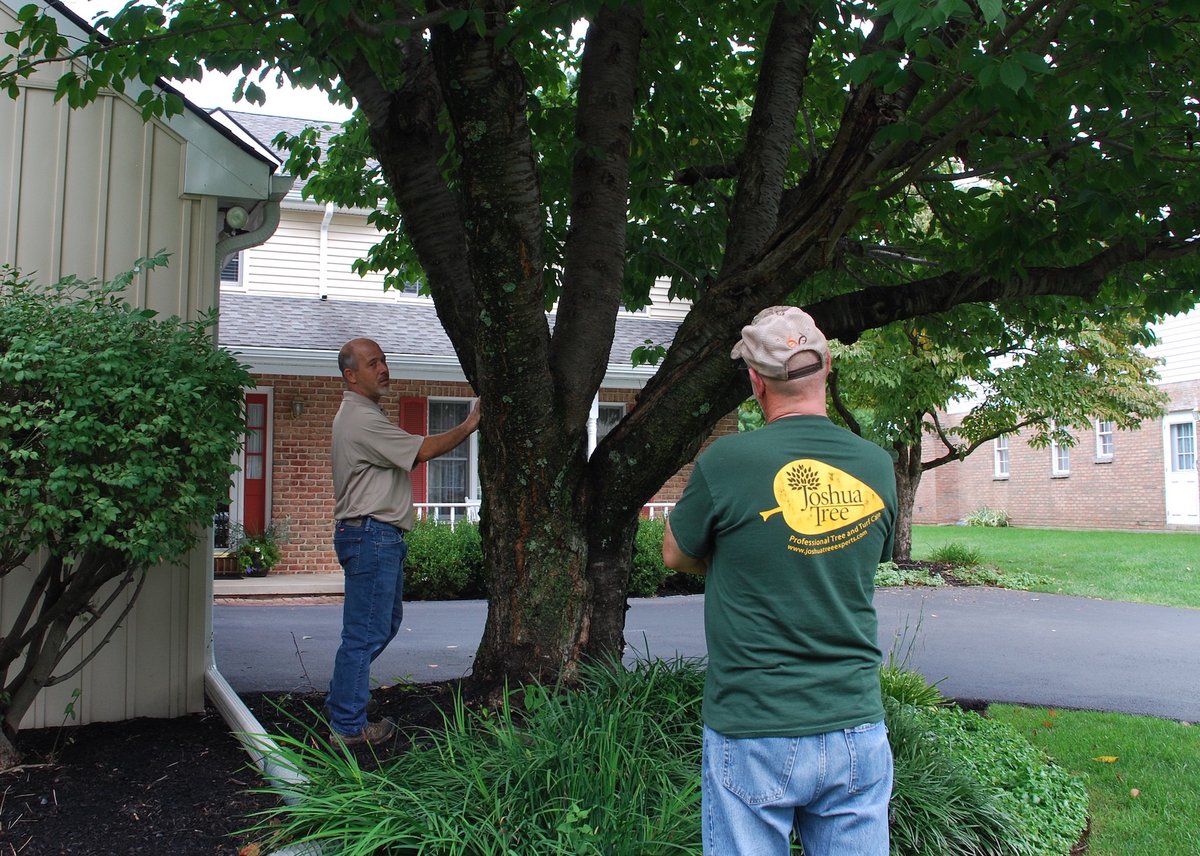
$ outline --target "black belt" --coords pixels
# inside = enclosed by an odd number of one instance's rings
[[[353,528],[360,528],[367,520],[373,520],[374,522],[394,528],[403,533],[403,530],[395,524],[388,523],[368,515],[368,516],[345,518],[337,521],[339,524]]]

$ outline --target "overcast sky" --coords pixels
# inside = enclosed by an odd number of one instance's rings
[[[201,81],[179,82],[172,81],[173,85],[197,106],[210,109],[220,107],[247,112],[328,121],[343,121],[350,117],[350,110],[329,103],[324,93],[315,90],[275,89],[270,79],[260,84],[266,92],[266,103],[260,107],[245,101],[234,102],[232,96],[238,78],[210,72]],[[98,16],[123,5],[115,0],[65,0],[66,5],[90,23]]]

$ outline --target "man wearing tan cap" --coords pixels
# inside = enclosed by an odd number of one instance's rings
[[[808,856],[888,856],[888,811],[892,782],[892,757],[883,721],[873,580],[877,564],[891,557],[897,496],[891,459],[883,449],[837,426],[827,419],[825,385],[832,364],[827,341],[810,316],[798,308],[780,306],[763,310],[744,329],[730,356],[743,362],[768,424],[760,430],[720,438],[698,459],[683,496],[670,515],[663,545],[663,562],[678,570],[706,574],[705,629],[709,660],[703,701],[702,828],[705,856],[787,854],[793,829]]]

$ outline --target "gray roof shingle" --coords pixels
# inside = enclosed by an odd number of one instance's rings
[[[221,346],[233,349],[249,347],[335,352],[347,341],[356,337],[367,337],[376,340],[387,354],[453,357],[454,351],[431,303],[421,301],[390,303],[310,298],[259,296],[225,292],[221,296],[219,339]],[[669,345],[678,327],[678,322],[625,316],[618,316],[610,360],[611,365],[629,367],[632,350],[650,340],[658,344]]]

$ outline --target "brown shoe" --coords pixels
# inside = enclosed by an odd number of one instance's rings
[[[387,740],[394,734],[395,728],[394,723],[386,718],[375,722],[368,722],[361,732],[355,735],[344,735],[332,729],[330,731],[331,738],[347,746],[353,746],[365,744],[370,745],[377,745]]]

